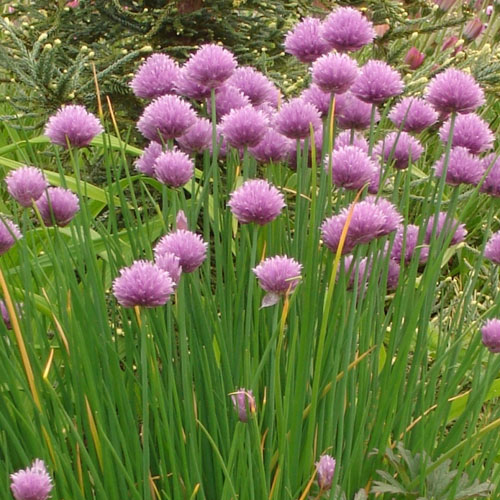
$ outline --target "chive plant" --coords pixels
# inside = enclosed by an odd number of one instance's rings
[[[497,266],[495,200],[496,158],[475,156],[470,162],[480,175],[459,177],[463,164],[455,161],[456,122],[483,103],[483,92],[470,75],[450,68],[430,82],[426,98],[438,111],[451,113],[443,145],[432,130],[422,131],[417,155],[404,123],[431,125],[437,118],[422,101],[407,104],[390,139],[390,154],[370,153],[389,127],[390,100],[403,89],[399,75],[387,67],[376,84],[370,85],[372,62],[364,69],[355,94],[369,109],[365,148],[356,146],[354,127],[348,126],[348,143],[336,154],[337,127],[351,110],[341,108],[342,95],[326,94],[329,110],[322,119],[314,106],[295,99],[278,111],[268,85],[262,86],[273,100],[257,111],[241,107],[217,126],[216,93],[234,69],[234,59],[225,48],[205,45],[190,60],[182,77],[206,89],[201,103],[191,105],[179,97],[157,97],[139,121],[141,130],[155,145],[133,171],[130,165],[143,152],[128,143],[108,101],[108,119],[100,108],[100,124],[84,110],[58,124],[56,114],[42,136],[30,137],[6,127],[11,143],[0,147],[0,165],[9,173],[0,222],[1,341],[0,490],[21,500],[38,484],[37,499],[171,499],[272,500],[299,499],[426,498],[455,499],[499,496],[500,408],[495,403],[500,393]],[[252,155],[255,135],[275,126],[289,138],[288,161],[266,162]],[[212,129],[202,126],[201,151],[162,157],[195,121],[194,108],[212,122]],[[18,175],[26,164],[36,164],[44,190],[20,206],[14,199],[31,177]],[[329,16],[329,25],[350,16],[366,29],[367,20],[353,9],[340,8]],[[349,163],[355,156],[364,179],[343,183],[337,179],[356,172]],[[90,167],[98,163],[107,182],[98,187],[90,181]],[[355,38],[334,41],[360,50]],[[52,198],[53,189],[63,189],[72,197]]]

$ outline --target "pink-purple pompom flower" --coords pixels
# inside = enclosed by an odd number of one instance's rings
[[[294,98],[283,105],[277,114],[275,125],[278,132],[291,139],[303,139],[309,136],[310,132],[310,124],[315,131],[322,125],[321,116],[317,108],[313,105],[300,98]]]
[[[43,194],[36,203],[38,209],[45,225],[50,226],[56,225],[62,227],[66,226],[72,220],[79,208],[79,200],[77,196],[69,190],[61,187],[49,187]]]
[[[155,261],[155,264],[162,270],[168,273],[173,283],[174,288],[176,288],[179,282],[182,273],[182,269],[180,265],[180,260],[174,253],[166,252],[159,255]]]
[[[335,185],[350,190],[358,190],[368,183],[375,173],[376,167],[373,161],[365,151],[353,145],[347,145],[334,150],[331,155],[331,159],[327,156],[325,159],[325,170],[331,165],[332,176],[332,180]]]
[[[23,470],[20,470],[10,475],[11,483],[10,487],[13,495],[16,500],[47,500],[53,487],[52,480],[48,473],[44,462],[39,459],[35,459],[31,466]]]
[[[405,97],[397,104],[391,110],[389,117],[396,127],[400,128],[406,132],[418,133],[436,123],[438,115],[431,105],[423,99],[415,97]]]
[[[277,163],[285,160],[288,158],[290,149],[295,147],[295,143],[290,139],[282,135],[272,128],[268,128],[262,140],[258,145],[249,149],[250,153],[260,162],[265,163]]]
[[[480,187],[480,191],[495,197],[500,197],[500,160],[498,156],[494,153],[487,155],[481,160],[483,167],[484,172],[488,172],[487,173],[486,177]]]
[[[428,246],[422,242],[419,249],[417,246],[420,227],[412,224],[405,225],[407,226],[400,225],[397,230],[396,233],[391,251],[391,258],[398,262],[402,261],[407,264],[410,262],[414,255],[419,254],[419,262],[424,264],[427,260],[429,251]]]
[[[394,162],[394,168],[399,169],[404,169],[408,168],[409,162],[416,162],[420,157],[423,151],[423,148],[420,142],[415,138],[406,132],[391,132],[383,139],[378,142],[374,149],[374,154],[380,156],[385,162],[392,161]]]
[[[222,133],[229,144],[235,148],[254,147],[263,139],[268,127],[268,119],[264,113],[256,109],[251,104],[239,109],[234,109],[224,117],[221,123],[221,127]]]
[[[279,300],[280,296],[290,293],[296,288],[301,278],[302,265],[292,258],[285,256],[273,256],[265,259],[257,266],[253,270],[259,281],[260,286],[268,293],[263,299],[261,307],[267,307],[276,304]]]
[[[446,183],[455,186],[462,184],[467,184],[476,185],[484,174],[484,169],[482,161],[476,156],[470,153],[466,147],[457,146],[451,149],[449,156],[446,173]],[[443,154],[434,166],[436,178],[442,177],[445,164],[446,154]]]
[[[361,100],[367,103],[374,104],[381,104],[390,98],[400,94],[403,90],[404,86],[399,73],[383,61],[377,60],[369,60],[361,69],[360,74],[350,89],[353,94]]]
[[[138,171],[146,175],[150,176],[154,176],[154,165],[158,157],[162,153],[163,149],[161,144],[152,140],[149,145],[145,148],[142,154],[135,162],[135,166]]]
[[[167,252],[171,253],[178,257],[182,272],[189,273],[194,271],[202,264],[206,257],[208,243],[204,242],[200,235],[185,229],[179,229],[162,237],[154,248],[155,259],[158,260],[161,255]]]
[[[360,202],[343,209],[339,214],[331,216],[324,221],[321,226],[321,232],[323,241],[328,248],[333,252],[337,252],[340,242],[342,232],[348,221],[349,212],[353,212],[350,219],[342,252],[343,254],[351,252],[357,245],[368,243],[375,239],[388,234],[396,230],[402,219],[393,204],[382,198],[368,197]]]
[[[295,25],[293,29],[287,33],[284,44],[286,52],[294,56],[300,61],[304,63],[309,63],[315,60],[324,54],[328,53],[330,49],[329,44],[321,37],[322,25],[319,19],[311,17],[305,17],[302,21]]]
[[[212,139],[212,126],[209,120],[205,118],[197,118],[194,124],[182,135],[176,139],[181,149],[188,153],[198,153],[203,151],[209,149]]]
[[[357,51],[367,44],[371,43],[375,36],[375,32],[372,23],[359,11],[350,7],[341,7],[334,10],[323,22],[321,35],[328,43],[330,47],[342,52],[349,51]]]
[[[245,182],[231,194],[228,204],[232,212],[241,224],[253,223],[264,225],[275,219],[280,213],[285,204],[283,195],[277,188],[265,180],[259,179],[253,179]]]
[[[500,353],[500,319],[495,318],[487,320],[481,329],[482,341],[485,347],[492,353]]]
[[[445,238],[449,238],[449,235],[452,234],[450,245],[455,245],[463,241],[467,234],[464,224],[458,223],[460,222],[450,216],[445,212],[439,212],[435,232],[434,234],[435,215],[432,215],[427,222],[425,236],[425,243],[430,244],[432,238],[439,238],[444,230]]]
[[[129,85],[137,97],[152,99],[167,94],[171,94],[175,92],[175,84],[179,76],[179,66],[177,62],[165,54],[158,53],[150,55],[143,64],[138,69]]]
[[[88,145],[95,136],[103,132],[103,128],[98,119],[83,106],[79,105],[66,105],[59,109],[56,114],[50,117],[45,128],[45,134],[53,143],[68,148],[68,142],[71,147],[82,147]]]
[[[5,179],[7,185],[7,189],[10,195],[21,205],[25,207],[31,206],[33,202],[39,199],[48,185],[48,183],[44,176],[43,172],[39,168],[28,166],[24,166],[16,170],[10,172]]]
[[[244,107],[250,105],[250,99],[235,87],[225,84],[217,89],[215,93],[215,99],[216,117],[218,121],[224,116],[234,109],[239,109]],[[207,105],[207,109],[210,109],[211,104],[208,99]]]
[[[227,84],[236,88],[245,95],[253,106],[257,106],[265,102],[275,106],[279,92],[275,85],[262,73],[251,67],[241,67],[236,69],[227,82]]]
[[[488,241],[486,245],[484,254],[485,258],[491,261],[496,265],[500,265],[500,232],[495,232]]]
[[[429,84],[426,90],[426,98],[434,107],[439,113],[449,113],[453,112],[464,113],[471,113],[485,102],[484,96],[484,92],[471,75],[455,68],[449,68],[434,77]]]
[[[472,154],[478,154],[492,148],[494,137],[487,123],[475,113],[467,113],[456,116],[453,130],[452,147],[459,146],[467,148]],[[447,120],[439,130],[439,134],[441,141],[446,144],[448,141],[451,123],[451,120]]]
[[[21,232],[18,226],[13,222],[3,216],[0,219],[0,255],[4,254],[14,245],[16,241],[22,237]]]
[[[180,187],[186,184],[192,177],[194,173],[194,164],[191,158],[185,153],[177,149],[172,149],[161,153],[157,158],[154,164],[154,176],[162,183],[174,188]]]
[[[196,118],[196,114],[189,103],[174,95],[165,95],[154,100],[146,107],[137,124],[137,128],[141,132],[143,136],[152,141],[160,142],[166,142],[170,139],[177,138],[186,132],[195,122]]]
[[[154,263],[144,260],[137,260],[129,267],[124,268],[120,270],[120,276],[115,279],[113,283],[113,293],[120,304],[124,307],[133,307],[137,306],[148,307],[156,307],[164,305],[174,291],[174,284],[169,274],[161,269]]]
[[[311,69],[313,82],[325,92],[337,94],[341,94],[347,91],[355,81],[358,74],[358,66],[356,61],[345,54],[333,53],[329,53],[321,57],[314,62]]]
[[[304,102],[309,103],[315,106],[318,110],[322,116],[326,116],[329,110],[331,98],[331,94],[323,91],[319,86],[313,83],[307,88],[302,92],[301,97]]]
[[[349,129],[362,130],[370,127],[372,108],[371,104],[364,102],[350,92],[342,94],[335,97],[335,113],[338,125],[344,129]],[[379,121],[380,117],[378,110],[375,110],[375,114],[374,118],[375,122]]]
[[[188,76],[197,83],[212,89],[221,86],[233,73],[237,64],[234,55],[228,50],[216,44],[204,44],[196,52],[192,54],[186,63],[185,68]]]

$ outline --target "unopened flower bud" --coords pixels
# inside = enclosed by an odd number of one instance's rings
[[[327,490],[331,488],[336,462],[334,458],[327,454],[321,456],[318,462],[315,463],[316,467],[318,479],[318,483],[322,491]]]
[[[249,413],[252,414],[256,412],[255,399],[251,390],[240,388],[239,390],[231,394],[231,396],[235,410],[238,412],[238,417],[240,421],[245,423],[248,421]]]

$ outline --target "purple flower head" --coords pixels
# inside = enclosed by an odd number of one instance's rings
[[[467,148],[472,154],[478,154],[492,148],[494,136],[486,122],[475,113],[469,113],[467,114],[461,114],[456,117],[454,127],[452,141],[452,147],[461,146]],[[439,133],[440,138],[445,144],[448,142],[451,120],[447,120],[440,128]]]
[[[177,94],[181,96],[187,97],[192,99],[200,101],[211,96],[211,92],[210,88],[192,79],[186,67],[180,69],[176,82],[175,80],[175,89]]]
[[[493,153],[486,156],[481,160],[482,162],[484,173],[489,169],[488,173],[485,179],[480,188],[480,191],[488,194],[495,197],[500,197],[500,163],[499,159],[496,154]]]
[[[435,234],[435,238],[438,238],[444,229],[448,235],[453,230],[453,234],[450,245],[455,245],[463,241],[467,235],[467,231],[464,225],[459,223],[456,219],[448,218],[448,214],[445,212],[440,212],[439,215]],[[430,244],[435,218],[433,214],[429,219],[426,226],[425,243]]]
[[[377,195],[378,193],[381,180],[381,172],[382,174],[380,163],[376,160],[374,160],[375,166],[375,171],[372,176],[370,180],[370,183],[368,187],[368,193]]]
[[[385,220],[382,230],[379,232],[379,236],[387,235],[397,230],[402,221],[402,217],[393,203],[384,198],[373,196],[367,196],[364,201],[366,203],[370,203],[383,213]]]
[[[482,161],[477,157],[470,153],[465,147],[458,146],[451,149],[446,174],[446,183],[456,186],[462,183],[474,185],[478,183],[484,173],[484,169]],[[434,166],[436,177],[441,178],[445,159],[445,152]]]
[[[9,313],[7,308],[6,305],[3,300],[0,299],[0,311],[1,317],[7,329],[10,330],[12,329],[12,326]]]
[[[354,134],[352,144],[351,143],[351,131],[347,130],[343,130],[335,139],[334,147],[336,150],[341,148],[345,146],[351,146],[349,145],[355,146],[363,151],[367,154],[369,147],[368,143],[366,140],[361,134],[357,133]]]
[[[212,139],[212,126],[210,121],[205,118],[196,118],[194,124],[182,135],[176,139],[181,149],[188,153],[195,153],[204,151],[210,147]]]
[[[256,412],[256,408],[255,399],[251,390],[240,388],[239,390],[231,394],[231,398],[235,409],[237,411],[239,420],[244,423],[248,422],[249,414],[253,414]]]
[[[332,482],[335,469],[336,463],[335,459],[329,455],[325,455],[327,454],[321,456],[318,462],[315,463],[316,467],[318,482],[321,491],[325,491],[330,489],[332,485]]]
[[[347,221],[347,214],[342,212],[340,214],[334,215],[324,220],[320,228],[322,239],[324,243],[332,252],[336,253],[339,246],[342,233]],[[342,248],[342,255],[353,251],[354,245],[346,237],[346,239]]]
[[[474,40],[478,38],[482,33],[486,27],[478,17],[475,17],[467,22],[465,26],[463,31],[463,35],[466,39],[470,40]]]
[[[369,280],[370,268],[371,266],[368,267],[368,274],[367,271],[367,266],[366,268],[367,261],[366,257],[359,260],[355,260],[353,255],[347,255],[343,257],[342,267],[347,279],[347,289],[351,291],[354,287],[356,280],[358,290],[362,289],[363,285]],[[337,274],[337,281],[339,277]],[[357,274],[357,281],[356,278],[356,272]]]
[[[275,256],[264,259],[253,271],[259,281],[260,286],[267,292],[276,296],[283,295],[293,291],[298,284],[301,278],[301,273],[302,265],[292,258],[285,256]]]
[[[33,201],[38,200],[42,195],[48,184],[42,171],[36,167],[24,166],[10,172],[5,179],[7,185],[7,189],[10,195],[21,205],[25,207],[31,206]]]
[[[227,83],[236,88],[245,95],[253,106],[257,106],[265,102],[275,105],[276,101],[277,88],[275,86],[265,75],[251,67],[250,66],[237,68],[229,79]]]
[[[410,67],[410,69],[414,70],[421,66],[425,58],[425,54],[419,51],[416,47],[412,46],[408,51],[405,56],[404,60],[406,64]]]
[[[66,226],[73,218],[76,213],[79,209],[79,200],[77,196],[69,190],[61,187],[49,187],[36,203],[38,209],[45,225],[50,226],[56,225],[62,227]]]
[[[481,330],[483,344],[486,346],[491,353],[500,353],[500,319],[494,318],[496,319],[490,319],[486,321]]]
[[[351,252],[356,245],[368,243],[374,239],[379,237],[387,233],[387,218],[382,209],[372,202],[364,200],[354,205],[351,218],[342,252],[343,254]],[[321,226],[322,238],[325,244],[332,252],[336,252],[339,245],[342,231],[347,222],[349,212],[352,205],[343,210],[338,214],[326,219]]]
[[[155,262],[156,266],[163,271],[168,273],[172,281],[174,289],[176,288],[179,282],[182,271],[180,264],[180,259],[174,254],[169,252],[165,252],[158,256]]]
[[[321,36],[322,25],[319,19],[310,17],[306,17],[302,21],[295,25],[293,29],[287,33],[284,44],[286,52],[294,56],[300,61],[304,63],[309,63],[314,61],[321,56],[329,52],[330,48],[327,42]]]
[[[290,139],[284,136],[273,129],[269,128],[260,143],[256,146],[249,149],[250,153],[260,162],[265,163],[277,163],[287,159],[289,150],[293,147],[295,147],[295,143]]]
[[[500,232],[495,232],[488,241],[485,248],[484,257],[491,261],[495,264],[500,265]]]
[[[356,61],[345,54],[335,53],[330,53],[322,56],[313,63],[311,69],[313,82],[325,92],[339,94],[345,93],[349,89],[356,79],[358,75],[358,66]]]
[[[362,130],[370,127],[372,106],[369,104],[359,99],[350,92],[336,96],[335,115],[339,126],[344,129],[351,129]],[[377,109],[374,117],[376,122],[380,120],[380,116]]]
[[[405,132],[391,132],[383,139],[378,142],[374,149],[374,154],[380,156],[386,163],[390,160],[394,161],[394,167],[397,169],[406,169],[410,161],[415,162],[419,159],[423,151],[423,148],[420,142],[415,138]]]
[[[73,147],[80,147],[88,145],[94,137],[104,131],[102,126],[98,119],[83,106],[79,105],[65,105],[58,110],[56,114],[50,117],[45,127],[44,133],[50,139],[52,143],[60,145],[67,149],[68,143]]]
[[[415,97],[406,97],[393,107],[389,115],[389,117],[396,127],[400,128],[406,132],[412,132],[419,133],[436,122],[438,118],[436,111],[423,99]]]
[[[351,88],[351,92],[362,101],[372,104],[381,104],[390,98],[400,94],[404,90],[404,85],[398,72],[383,61],[377,60],[369,60],[361,69],[360,74],[354,83]]]
[[[192,272],[202,264],[206,257],[206,253],[208,244],[204,242],[200,235],[190,231],[182,229],[179,229],[162,237],[155,247],[154,251],[156,260],[161,255],[167,252],[172,253],[179,258],[182,271],[186,273]]]
[[[175,83],[178,78],[180,69],[178,63],[165,54],[157,53],[148,57],[135,74],[130,84],[130,86],[137,97],[150,99],[159,97],[163,95],[175,93]]]
[[[389,291],[393,291],[397,289],[398,284],[401,270],[399,262],[396,261],[391,258],[388,261],[388,269],[387,280],[386,284]]]
[[[313,129],[316,130],[322,125],[321,116],[318,110],[314,105],[307,103],[302,98],[295,98],[282,105],[276,116],[276,128],[278,132],[291,139],[303,139],[309,136],[310,132],[310,124],[312,124]]]
[[[264,113],[255,109],[250,104],[240,109],[234,109],[224,117],[221,123],[222,133],[229,144],[235,148],[254,147],[263,139],[268,128],[268,120]]]
[[[196,115],[190,104],[175,95],[165,95],[154,100],[146,107],[137,124],[137,128],[147,139],[161,143],[180,136],[186,132],[190,126],[194,124],[196,119]]]
[[[35,459],[31,466],[23,470],[20,470],[10,475],[11,483],[10,487],[13,495],[16,500],[47,500],[53,487],[52,481],[50,476],[43,461],[39,459]]]
[[[304,90],[300,96],[304,102],[314,105],[318,110],[322,117],[327,115],[329,110],[331,95],[328,93],[320,89],[317,85],[313,83],[312,85]]]
[[[401,224],[397,230],[391,252],[391,258],[400,263],[402,256],[404,261],[407,265],[419,249],[417,249],[419,227],[415,225],[410,224],[405,227]],[[429,250],[427,246],[422,244],[421,247],[419,258],[420,263],[424,263],[427,261]],[[403,255],[403,246],[404,248],[404,258]]]
[[[226,49],[216,44],[204,44],[195,53],[191,55],[185,65],[186,70],[190,78],[199,84],[212,88],[216,88],[223,84],[233,73],[237,65],[234,55]]]
[[[217,121],[234,109],[239,109],[249,105],[250,101],[246,95],[245,95],[235,87],[225,84],[218,88],[215,94],[216,110]],[[207,103],[207,108],[210,109],[210,100]]]
[[[376,167],[374,163],[365,151],[355,146],[347,145],[334,150],[331,155],[332,180],[335,185],[350,190],[360,190],[365,184],[369,183],[374,174]],[[327,155],[324,163],[326,171],[328,170],[330,162]]]
[[[455,68],[449,68],[434,77],[429,84],[426,90],[426,98],[438,112],[445,113],[457,112],[464,114],[472,112],[485,102],[484,92],[471,75]]]
[[[233,213],[240,223],[244,224],[253,222],[260,225],[264,225],[272,221],[278,216],[285,205],[284,198],[280,191],[266,180],[257,179],[253,179],[245,182],[237,189],[231,193],[230,199],[228,205]]]
[[[350,7],[340,7],[335,10],[323,21],[322,30],[322,36],[328,43],[330,47],[342,52],[351,51],[355,51],[372,42],[375,37],[375,32],[373,28],[373,24],[359,11]]]
[[[174,188],[180,187],[187,183],[192,177],[194,173],[194,164],[190,157],[185,153],[177,149],[174,149],[163,152],[158,156],[154,165],[154,176],[162,183]]]
[[[152,307],[156,307],[164,305],[174,291],[174,284],[169,274],[161,269],[154,263],[144,260],[137,260],[129,267],[120,269],[120,276],[115,279],[113,283],[113,293],[120,304],[124,307],[133,307],[137,306]]]
[[[146,175],[150,176],[154,176],[154,164],[159,155],[162,153],[162,146],[159,142],[151,141],[149,145],[145,148],[142,154],[135,162],[135,166],[138,171]]]
[[[16,241],[22,237],[21,231],[17,225],[8,219],[1,215],[0,220],[0,255],[5,253],[14,245]]]

